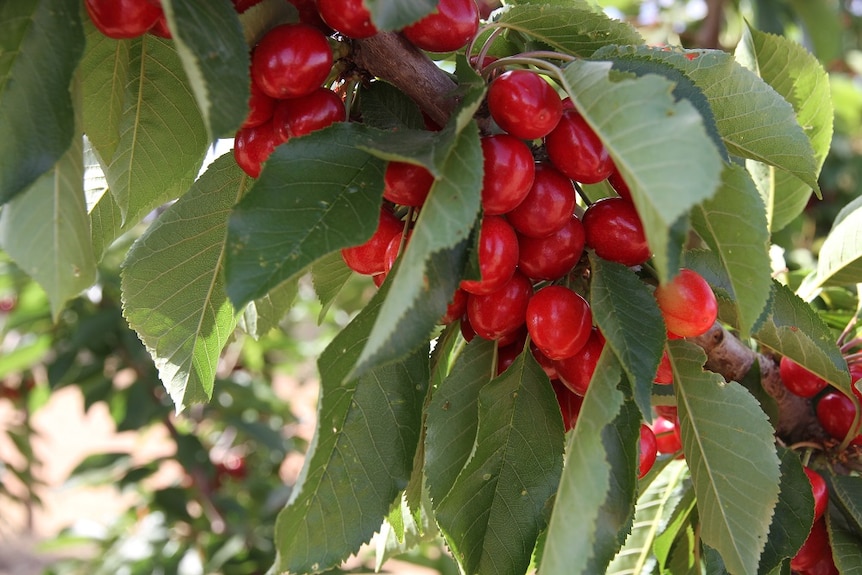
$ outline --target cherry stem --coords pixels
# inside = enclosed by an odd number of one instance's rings
[[[804,457],[804,465],[806,465],[810,457],[811,451],[812,449],[823,450],[823,445],[819,443],[810,441],[801,441],[788,446],[788,449],[795,451],[803,448],[807,449],[806,453]]]
[[[849,335],[856,324],[858,320],[858,315],[854,315],[848,322],[844,329],[840,335],[837,340],[838,345],[841,346],[842,350],[844,349],[846,339]]]
[[[862,352],[858,352],[846,355],[845,354],[845,359],[848,365],[862,361]],[[845,351],[842,347],[842,352]]]
[[[862,414],[860,414],[860,404],[858,399],[855,394],[851,392],[848,397],[852,400],[855,408],[855,412],[853,421],[848,432],[838,447],[838,452],[843,452],[849,445],[853,439],[859,435],[859,431],[860,423],[862,423]]]
[[[839,343],[841,352],[845,353],[858,346],[862,345],[862,337],[857,337],[847,342]],[[841,341],[839,337],[839,342]]]

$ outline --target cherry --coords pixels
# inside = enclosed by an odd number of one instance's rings
[[[392,238],[402,233],[404,226],[403,222],[396,217],[388,207],[384,206],[380,210],[378,227],[370,238],[362,244],[340,250],[342,257],[349,268],[358,273],[366,275],[372,275],[379,274],[384,271],[384,254]]]
[[[489,294],[484,295],[470,294],[467,301],[467,316],[471,326],[477,335],[486,339],[504,341],[508,338],[512,338],[522,327],[525,321],[527,305],[532,294],[532,284],[528,278],[516,270],[511,279],[499,289]]]
[[[541,76],[534,71],[518,69],[505,72],[496,78],[490,83],[487,96],[488,109],[495,122],[506,132],[518,138],[529,140],[542,138],[555,128],[562,115],[562,104],[559,96],[552,86]]]
[[[465,312],[461,319],[459,323],[459,330],[461,334],[465,341],[469,343],[474,339],[477,334],[470,323],[470,322],[465,309]],[[468,295],[468,302],[469,300],[469,293]]]
[[[835,564],[833,556],[830,547],[830,552],[825,554],[810,567],[803,572],[801,572],[801,575],[841,575]]]
[[[682,337],[695,337],[707,332],[712,326],[716,320],[718,307],[716,298],[710,286],[700,274],[684,267],[671,281],[657,287],[654,294],[669,332]]]
[[[363,0],[317,0],[317,8],[324,22],[335,30],[348,37],[357,39],[370,37],[376,34],[377,30],[371,20],[371,14],[364,4]]]
[[[805,571],[813,567],[825,557],[831,557],[832,553],[827,529],[825,519],[821,518],[815,521],[808,536],[796,554],[791,560],[790,565],[792,570],[799,571]]]
[[[512,365],[519,355],[523,352],[526,339],[526,332],[519,331],[517,336],[513,342],[502,345],[498,345],[497,358],[497,375],[501,374]]]
[[[383,197],[396,204],[415,207],[422,207],[435,179],[429,170],[423,166],[406,162],[390,161],[387,166],[384,176],[384,186]]]
[[[277,145],[283,142],[277,135],[271,122],[267,122],[256,126],[242,128],[235,134],[234,147],[234,156],[238,164],[250,177],[257,178],[260,174],[262,164],[271,154]]]
[[[545,147],[551,162],[564,174],[575,181],[587,184],[597,183],[607,178],[613,170],[613,161],[599,138],[581,115],[574,109],[565,109],[557,126],[545,137]]]
[[[419,48],[432,52],[449,52],[457,50],[464,46],[471,40],[478,30],[479,22],[479,13],[475,0],[440,0],[435,10],[415,23],[404,28],[402,32],[407,39]]]
[[[506,214],[508,220],[519,235],[539,238],[552,234],[566,225],[572,218],[576,201],[574,188],[570,179],[565,176],[548,163],[539,163],[535,165],[533,183],[526,196],[520,204]]]
[[[828,385],[828,382],[805,368],[788,357],[783,355],[779,365],[781,378],[786,388],[794,394],[806,398],[814,397],[816,395]]]
[[[584,244],[584,228],[576,216],[572,215],[565,226],[549,235],[541,238],[532,238],[524,236],[518,236],[518,245],[519,255],[518,266],[529,277],[535,280],[555,280],[563,277],[577,264],[583,254]]]
[[[638,446],[639,458],[638,479],[643,478],[652,468],[656,460],[658,451],[656,435],[650,427],[642,423],[640,427],[640,433]]]
[[[526,323],[531,339],[549,359],[558,360],[573,356],[584,347],[591,334],[592,316],[589,304],[582,296],[563,286],[551,285],[539,290],[531,297],[526,310]]]
[[[448,325],[460,318],[465,314],[466,310],[468,293],[459,288],[455,290],[452,299],[448,305],[446,311],[440,320],[439,323],[443,325]]]
[[[839,441],[843,441],[851,430],[856,413],[856,408],[851,399],[840,392],[834,391],[829,391],[818,400],[816,407],[816,416],[821,425],[828,434]],[[854,445],[862,445],[862,435],[858,435],[849,442]]]
[[[482,189],[482,205],[484,213],[488,215],[501,215],[513,210],[523,201],[529,192],[533,183],[535,168],[533,157],[529,147],[521,140],[507,134],[498,134],[481,138],[484,171]]]
[[[666,351],[663,351],[658,368],[653,381],[657,384],[664,385],[671,385],[673,382],[673,376],[672,367],[670,363],[669,357]]]
[[[233,5],[236,12],[241,14],[255,5],[261,2],[263,0],[232,0]]]
[[[163,15],[160,2],[156,0],[86,0],[85,5],[90,18],[98,30],[106,36],[117,39],[135,38],[144,34],[152,28]]]
[[[814,521],[823,516],[827,508],[829,495],[827,485],[825,479],[816,471],[808,467],[802,467],[811,485],[814,501]]]
[[[251,70],[252,78],[267,95],[277,99],[294,98],[311,93],[320,86],[329,74],[333,61],[333,55],[326,36],[316,28],[301,23],[279,25],[267,32],[253,51]]]
[[[660,416],[656,416],[650,426],[656,436],[657,448],[658,452],[662,454],[672,454],[680,451],[682,447],[679,435],[677,431],[677,423],[675,419],[673,420]]]
[[[286,0],[295,7],[298,13],[298,18],[299,22],[309,25],[319,30],[328,36],[332,33],[332,30],[322,19],[315,0]]]
[[[554,363],[560,380],[576,394],[585,395],[594,373],[600,356],[604,348],[605,340],[598,329],[592,328],[588,339],[582,349],[570,357],[559,360]]]
[[[484,216],[480,228],[478,246],[478,258],[481,280],[462,280],[459,287],[473,294],[485,295],[500,289],[512,276],[517,266],[518,260],[518,242],[516,234],[510,225],[501,216]]]
[[[536,346],[535,342],[530,341],[530,350],[538,364],[540,365],[547,376],[552,380],[559,379],[557,368],[557,362],[549,358]]]
[[[162,38],[168,39],[172,39],[172,33],[171,33],[167,19],[163,12],[156,22],[148,31],[149,33]]]
[[[249,110],[245,119],[241,127],[244,128],[256,126],[268,122],[272,117],[276,106],[277,100],[265,94],[255,82],[251,82],[250,89]]]
[[[629,201],[632,201],[631,193],[627,184],[615,164],[613,170],[609,176],[608,181],[620,197]]]
[[[406,240],[402,232],[393,236],[389,242],[384,253],[384,269],[383,273],[389,273],[402,249],[402,242],[403,242],[405,249],[412,233],[408,233]]]
[[[616,262],[628,266],[640,265],[650,258],[651,253],[640,218],[633,204],[621,198],[609,197],[597,201],[590,205],[585,212],[583,218],[586,245],[594,249],[597,255],[607,260]]]
[[[678,417],[678,411],[676,405],[656,405],[652,407],[657,415],[673,421]]]
[[[247,467],[245,458],[234,454],[228,454],[224,459],[216,464],[216,468],[218,473],[222,474],[234,479],[244,479],[247,475]]]
[[[575,426],[584,398],[572,392],[560,381],[555,379],[551,379],[551,383],[560,408],[565,430],[567,432]]]
[[[340,97],[333,91],[320,86],[309,94],[290,99],[282,100],[277,104],[273,116],[273,124],[280,138],[285,141],[294,137],[299,137],[324,128],[336,122],[342,122],[346,120],[346,114],[344,105]]]

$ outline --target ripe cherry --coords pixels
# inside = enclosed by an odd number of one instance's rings
[[[371,20],[371,14],[364,4],[363,0],[317,0],[317,7],[324,22],[335,30],[348,37],[357,39],[370,37],[378,32]]]
[[[384,254],[392,238],[402,233],[404,225],[402,221],[397,218],[388,207],[382,206],[380,212],[378,226],[374,233],[367,241],[360,245],[342,249],[341,254],[346,264],[355,272],[366,275],[372,275],[379,274],[384,271]]]
[[[415,207],[422,207],[435,179],[429,170],[423,166],[406,162],[390,161],[387,166],[384,176],[384,186],[383,197],[396,204]]]
[[[780,376],[786,388],[794,394],[803,397],[810,398],[816,395],[828,385],[828,382],[805,368],[788,357],[784,355],[780,361]]]
[[[605,340],[598,329],[592,328],[588,339],[584,346],[576,353],[570,357],[555,361],[556,369],[560,380],[576,394],[585,395],[594,373],[600,356],[604,348]]]
[[[168,39],[172,39],[172,33],[171,33],[167,19],[163,12],[156,22],[148,31],[149,33],[162,38]]]
[[[594,249],[597,255],[607,260],[616,262],[628,266],[640,265],[650,258],[651,253],[640,218],[633,204],[621,198],[609,197],[595,202],[586,209],[583,218],[586,245]]]
[[[415,23],[404,28],[402,32],[407,39],[419,48],[432,52],[448,52],[458,50],[464,46],[471,40],[478,30],[479,22],[479,13],[475,0],[440,0],[435,10]]]
[[[478,261],[481,276],[481,280],[461,280],[460,287],[466,291],[475,294],[488,294],[501,288],[512,276],[517,266],[518,260],[518,241],[515,232],[505,219],[499,216],[484,216],[480,228],[478,244]]]
[[[524,350],[526,339],[526,332],[519,330],[518,335],[513,342],[502,345],[498,345],[497,358],[497,375],[501,374],[512,365],[517,358]]]
[[[677,425],[676,420],[671,420],[661,416],[657,416],[650,425],[656,437],[658,452],[662,454],[672,454],[678,452],[682,447],[679,434],[677,432]]]
[[[536,346],[535,342],[531,341],[529,346],[534,358],[541,367],[550,380],[554,380],[559,378],[556,366],[557,362],[549,358]]]
[[[592,325],[592,316],[590,306],[582,296],[563,286],[551,285],[538,290],[530,299],[526,312],[526,323],[531,339],[546,356],[553,360],[560,360],[574,355],[584,347],[590,337]]]
[[[576,181],[587,184],[597,183],[607,178],[613,170],[613,161],[599,138],[586,121],[575,109],[564,110],[558,125],[545,137],[545,147],[551,161],[563,174]]]
[[[818,400],[816,407],[816,416],[821,425],[828,434],[839,441],[843,441],[851,430],[856,413],[856,408],[851,399],[838,391],[829,391]],[[849,442],[854,445],[862,445],[862,435],[857,435]]]
[[[443,325],[448,325],[460,318],[466,313],[467,299],[468,293],[459,288],[454,291],[452,299],[448,305],[446,311],[440,320],[439,323]]]
[[[532,282],[517,270],[509,281],[504,284],[501,288],[489,294],[483,295],[469,294],[467,304],[467,314],[470,324],[477,335],[490,340],[504,340],[515,335],[525,322],[527,305],[532,294]]]
[[[657,287],[654,294],[669,332],[682,337],[695,337],[707,332],[713,325],[717,317],[717,300],[710,286],[700,274],[684,267],[671,281]]]
[[[608,181],[620,197],[629,201],[632,201],[631,193],[627,184],[615,164],[613,170],[609,176]]]
[[[251,177],[258,178],[263,164],[282,140],[278,137],[271,122],[266,122],[259,125],[240,129],[235,135],[233,152],[238,165]]]
[[[279,101],[273,115],[273,124],[279,137],[286,141],[291,138],[303,136],[326,127],[337,122],[342,122],[346,120],[346,114],[344,105],[339,96],[333,91],[323,87],[319,87],[307,95]]]
[[[549,235],[541,238],[532,238],[524,236],[518,236],[519,261],[518,266],[527,276],[535,280],[555,280],[563,277],[577,264],[583,254],[584,244],[584,228],[576,216],[572,215],[566,225]]]
[[[534,159],[528,146],[521,140],[507,134],[496,134],[481,139],[484,171],[482,189],[482,207],[485,215],[501,215],[513,210],[525,199],[533,183],[535,170]]]
[[[657,384],[664,385],[671,385],[673,382],[673,374],[672,369],[667,351],[663,351],[658,368],[653,381]]]
[[[575,426],[584,398],[574,393],[558,380],[551,379],[551,383],[560,408],[565,430],[567,432]]]
[[[643,478],[652,468],[656,460],[658,451],[656,435],[650,427],[642,423],[640,427],[640,431],[638,447],[639,459],[639,466],[638,479]]]
[[[568,223],[572,218],[576,201],[574,188],[571,180],[562,174],[549,163],[537,163],[535,167],[533,183],[526,196],[520,204],[506,214],[508,220],[519,235],[540,238],[556,232]]]
[[[495,122],[505,131],[515,137],[527,140],[542,138],[555,128],[562,115],[562,104],[559,96],[551,85],[541,76],[534,71],[519,69],[505,72],[496,78],[490,83],[487,96],[488,109]]]
[[[317,29],[305,24],[297,23],[279,25],[267,32],[253,51],[251,70],[252,78],[267,95],[277,99],[294,98],[311,93],[320,86],[329,74],[333,61],[333,55],[326,36]]]
[[[816,471],[808,467],[802,467],[811,485],[814,501],[814,521],[823,516],[827,508],[829,495],[827,485],[825,479]]]
[[[160,2],[156,0],[86,0],[85,5],[90,18],[98,30],[106,36],[117,39],[135,38],[144,34],[152,28],[163,14]]]
[[[277,100],[267,95],[259,88],[255,82],[251,82],[250,91],[249,110],[245,119],[241,127],[244,128],[256,126],[268,122],[272,117],[276,106]]]
[[[796,554],[791,560],[790,565],[792,570],[799,571],[806,571],[813,567],[825,557],[832,555],[826,523],[824,517],[815,521],[809,534],[805,541]]]

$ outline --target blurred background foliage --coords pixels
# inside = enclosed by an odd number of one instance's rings
[[[33,511],[45,486],[40,479],[40,462],[32,448],[32,417],[51,400],[52,392],[74,386],[83,397],[85,409],[104,402],[118,431],[160,429],[171,445],[169,455],[141,463],[125,452],[96,453],[81,461],[68,478],[69,485],[110,485],[134,497],[116,519],[96,530],[73,525],[44,544],[44,549],[62,554],[75,548],[73,557],[52,564],[48,573],[206,573],[247,574],[264,573],[273,562],[272,532],[275,516],[290,495],[295,475],[285,471],[285,460],[300,460],[310,438],[299,427],[314,425],[299,415],[289,393],[316,386],[316,356],[367,300],[372,289],[370,280],[356,278],[347,284],[332,307],[322,311],[309,282],[302,281],[294,308],[274,331],[257,340],[239,333],[228,346],[220,366],[213,401],[177,416],[144,347],[122,318],[118,267],[131,242],[143,231],[137,228],[122,238],[101,262],[98,283],[70,304],[54,324],[45,293],[0,252],[0,403],[6,403],[0,427],[5,452],[0,451],[0,508],[12,505]],[[655,1],[603,0],[598,3],[611,15],[636,25],[649,43],[732,50],[739,40],[745,18],[758,29],[791,37],[816,55],[830,74],[835,113],[834,141],[821,176],[822,200],[812,199],[806,212],[774,238],[793,272],[803,274],[815,264],[818,246],[841,207],[860,195],[862,169],[862,0],[661,0]],[[399,558],[446,574],[458,572],[436,539]],[[821,300],[822,306],[853,310],[855,302]],[[366,571],[375,564],[373,555],[346,569]],[[153,478],[168,466],[170,481],[154,483]],[[277,382],[293,382],[285,390]]]

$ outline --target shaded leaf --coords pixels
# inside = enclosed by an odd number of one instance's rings
[[[339,250],[321,257],[312,264],[311,268],[312,282],[318,298],[321,304],[321,308],[318,318],[318,324],[322,323],[327,312],[344,286],[351,279],[353,272],[346,265]]]
[[[372,20],[377,28],[382,31],[397,31],[406,26],[415,22],[435,9],[439,0],[364,0],[371,15]]]
[[[257,339],[277,327],[290,309],[298,293],[299,287],[298,277],[281,284],[263,296],[249,303],[243,311],[240,321],[242,329]]]
[[[841,475],[835,475],[831,477],[831,493],[835,496],[830,500],[835,503],[842,512],[854,531],[862,537],[862,478],[858,477]]]
[[[409,129],[422,130],[426,127],[421,112],[417,105],[405,94],[393,85],[383,81],[376,81],[360,91],[359,100],[359,107],[364,124],[384,130]]]
[[[827,514],[827,524],[833,560],[841,575],[862,575],[862,541],[858,532],[854,532],[850,525],[842,515],[834,511]]]

